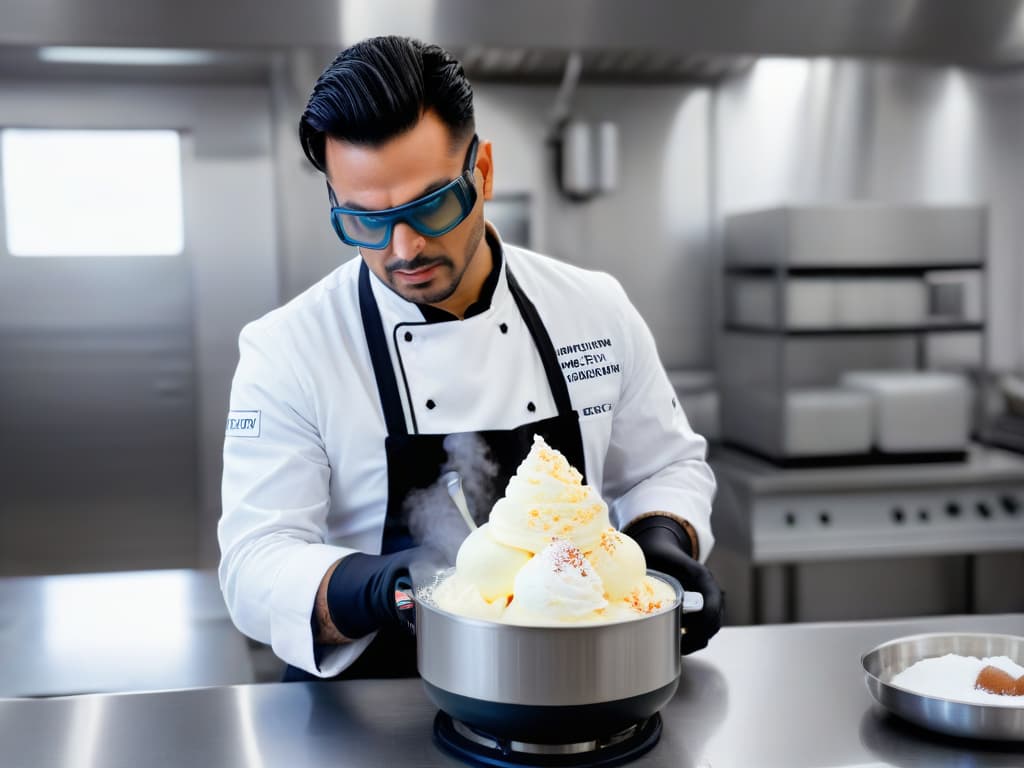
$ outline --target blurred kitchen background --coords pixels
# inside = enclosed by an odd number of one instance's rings
[[[214,577],[224,419],[241,326],[294,296],[349,257],[329,227],[322,180],[305,161],[296,139],[297,120],[316,76],[342,47],[371,34],[406,33],[446,46],[462,59],[474,86],[479,134],[493,142],[498,175],[488,213],[508,240],[618,277],[647,321],[692,423],[708,437],[720,487],[714,519],[719,542],[710,562],[728,592],[728,622],[805,621],[1024,610],[1024,2],[644,0],[482,3],[471,0],[176,1],[54,0],[44,4],[0,0],[0,645],[14,649],[45,638],[48,657],[29,655],[0,675],[2,696],[271,679],[276,671],[227,622]],[[109,627],[130,620],[144,654],[133,679]]]

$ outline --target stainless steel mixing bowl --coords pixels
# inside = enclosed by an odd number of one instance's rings
[[[895,714],[925,728],[954,736],[982,739],[1024,741],[1024,707],[979,704],[922,695],[891,685],[892,678],[918,661],[951,653],[976,657],[1007,656],[1019,663],[1024,662],[1024,638],[1008,635],[970,633],[958,634],[934,633],[903,637],[881,644],[861,657],[868,688],[878,702]]]
[[[430,599],[416,599],[416,625],[418,668],[428,694],[437,706],[456,719],[500,737],[538,743],[569,743],[608,736],[654,715],[675,694],[681,668],[680,645],[682,588],[674,578],[648,571],[674,586],[676,601],[671,609],[625,622],[547,627],[511,625],[463,617],[440,610]]]

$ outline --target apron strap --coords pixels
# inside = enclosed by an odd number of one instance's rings
[[[361,261],[358,288],[359,301],[362,323],[373,368],[388,435],[404,435],[408,434],[398,386],[390,356],[379,310],[371,288],[369,271],[365,261]]]
[[[568,388],[547,330],[534,305],[522,290],[510,269],[507,268],[507,278],[510,291],[531,334],[545,370],[548,381],[559,415],[573,414],[573,410]]]

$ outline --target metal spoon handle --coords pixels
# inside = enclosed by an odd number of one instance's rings
[[[445,483],[448,493],[471,532],[476,530],[477,526],[470,513],[466,499],[463,491],[461,477],[457,472],[452,471],[444,474],[441,479]]]

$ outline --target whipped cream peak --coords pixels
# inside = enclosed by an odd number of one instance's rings
[[[535,434],[530,452],[517,470],[517,476],[522,475],[527,483],[539,485],[548,477],[570,488],[574,486],[582,486],[583,476],[576,468],[572,466],[561,452],[548,445],[542,436]]]
[[[585,548],[597,541],[602,531],[610,525],[607,505],[590,485],[583,485],[581,473],[571,466],[563,454],[547,444],[542,437],[535,435],[531,450],[508,483],[504,497],[495,504],[490,517],[492,537],[503,544],[537,553],[555,538],[566,538]]]

